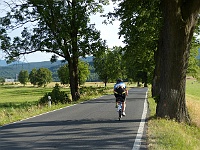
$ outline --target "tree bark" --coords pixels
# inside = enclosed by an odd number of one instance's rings
[[[70,87],[72,98],[73,101],[77,101],[80,97],[78,85],[78,80],[76,80],[77,76],[76,78],[77,74],[76,76],[75,73],[77,71],[73,70],[77,67],[73,67],[77,65],[74,64],[74,66],[72,61],[68,61],[68,68],[69,66],[68,70],[69,68],[70,82]]]
[[[163,26],[161,32],[161,36],[159,40],[159,47],[160,53],[159,57],[160,57],[158,64],[160,74],[159,85],[160,86],[156,114],[158,117],[174,119],[179,122],[185,122],[190,123],[189,113],[187,112],[185,96],[186,76],[186,72],[188,64],[190,45],[196,23],[197,23],[200,4],[199,0],[162,0],[161,4],[161,8],[163,15]]]
[[[71,86],[71,91],[73,91],[72,94],[72,99],[75,101],[77,101],[80,97],[79,89],[78,84],[78,61],[79,57],[78,46],[78,40],[77,35],[78,37],[78,32],[77,15],[78,15],[76,11],[77,7],[76,9],[77,2],[76,0],[72,0],[72,19],[71,26],[72,34],[71,32],[72,46],[72,63],[71,67],[72,67],[71,69],[73,74],[71,74],[70,78],[74,78],[72,80],[73,83],[69,83],[73,85],[73,90]]]

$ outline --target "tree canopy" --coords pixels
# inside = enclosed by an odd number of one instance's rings
[[[105,84],[106,87],[106,83],[115,81],[119,78],[125,79],[127,78],[126,73],[126,71],[125,60],[123,60],[122,47],[113,46],[115,47],[107,49],[104,53],[100,53],[100,54],[95,56],[94,59],[94,64],[95,72],[99,75],[99,79],[103,81]]]
[[[29,80],[28,76],[29,77],[28,71],[26,70],[21,70],[19,73],[18,78],[19,82],[25,86]]]
[[[124,41],[125,45],[124,50],[124,57],[126,60],[127,74],[129,79],[132,79],[133,81],[142,82],[147,86],[147,84],[152,82],[153,75],[155,64],[155,54],[157,49],[157,45],[159,37],[159,30],[161,26],[161,20],[162,22],[161,14],[159,10],[159,0],[152,0],[154,1],[148,0],[142,1],[138,0],[134,1],[129,0],[125,1],[119,1],[119,5],[117,9],[115,9],[115,13],[109,13],[108,17],[112,16],[117,17],[121,21],[119,35],[124,37]]]
[[[45,68],[39,68],[38,70],[34,68],[34,70],[33,68],[29,75],[29,79],[31,83],[31,84],[36,85],[40,86],[38,87],[45,86],[52,81],[52,73],[49,69]]]

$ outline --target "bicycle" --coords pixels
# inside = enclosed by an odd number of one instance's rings
[[[118,115],[119,122],[122,117],[122,97],[118,97],[117,100],[117,107],[118,105],[117,109],[118,113],[119,117]]]

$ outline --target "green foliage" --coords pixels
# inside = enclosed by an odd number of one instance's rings
[[[42,67],[45,68],[49,69],[52,73],[53,82],[54,81],[60,81],[58,75],[57,71],[61,66],[63,64],[62,61],[59,60],[59,61],[52,63],[48,61],[42,62],[35,62],[25,63],[21,64],[21,63],[13,65],[2,66],[2,68],[0,65],[0,77],[5,78],[15,78],[16,74],[17,74],[23,69],[28,71],[29,73],[30,71],[29,76],[33,69],[37,69],[36,70]],[[89,57],[85,57],[87,58],[81,59],[81,60],[88,63],[89,65],[89,69],[90,73],[88,79],[87,77],[87,81],[100,81],[98,80],[98,76],[95,72],[95,70],[93,66],[93,57],[91,56]],[[34,81],[30,81],[34,86]],[[35,85],[37,85],[36,83]]]
[[[28,53],[32,53],[36,51],[39,51],[56,54],[52,56],[52,60],[56,60],[58,55],[61,57],[69,59],[72,54],[75,53],[79,55],[85,56],[87,54],[91,54],[92,51],[97,51],[101,46],[103,41],[101,41],[100,36],[100,32],[95,29],[94,25],[88,25],[90,22],[89,16],[98,12],[102,12],[103,10],[102,5],[108,5],[108,0],[97,3],[93,0],[87,1],[86,0],[80,1],[76,1],[72,0],[73,2],[66,3],[66,6],[64,6],[63,1],[56,1],[40,0],[38,1],[32,0],[22,3],[6,3],[9,5],[11,10],[5,15],[7,16],[1,18],[1,38],[2,42],[1,49],[7,53],[7,59],[10,59],[12,61],[16,58],[20,57],[21,54]],[[21,33],[22,37],[14,37],[13,42],[6,32],[14,30],[21,26],[25,26],[24,30]],[[79,40],[78,43],[78,47],[80,47],[80,53],[78,54],[77,51],[72,51],[71,48],[75,46],[72,42],[74,42],[75,38]],[[26,23],[32,23],[34,19],[36,25],[27,27]],[[79,16],[75,18],[75,16]]]
[[[29,77],[31,84],[36,85],[38,85],[40,87],[44,85],[45,86],[52,81],[52,74],[50,70],[46,68],[39,68],[37,71],[35,68],[30,72]]]
[[[5,79],[1,77],[0,78],[0,82],[2,85],[5,81]]]
[[[101,54],[95,56],[94,58],[94,62],[95,72],[99,75],[99,79],[103,81],[105,84],[109,82],[114,81],[118,78],[126,78],[126,74],[125,69],[126,68],[124,62],[122,58],[122,48],[120,47],[113,47],[112,49],[108,49],[105,53],[101,53]]]
[[[157,47],[159,35],[159,31],[161,24],[161,20],[159,8],[159,4],[160,0],[148,0],[142,1],[138,0],[134,1],[130,0],[120,1],[119,5],[119,9],[116,9],[114,16],[119,17],[121,21],[119,34],[125,38],[124,42],[126,45],[123,50],[125,51],[123,60],[125,60],[126,65],[126,69],[128,78],[134,81],[139,82],[151,83],[153,76],[153,71],[155,66],[154,61],[154,55],[157,50]]]
[[[90,73],[89,68],[89,64],[86,62],[79,60],[78,63],[78,72],[79,80],[78,78],[79,84],[79,85],[83,85],[86,81]],[[61,84],[69,84],[69,73],[68,64],[66,64],[62,66],[58,69],[57,74],[58,72],[58,76],[61,82]]]
[[[52,74],[50,70],[46,68],[41,68],[37,70],[37,85],[40,86],[44,86],[42,85],[46,86],[46,84],[51,82],[52,80]]]
[[[0,77],[11,79],[14,78],[14,79],[16,78],[16,74],[17,74],[22,70],[26,70],[30,73],[32,69],[37,68],[35,69],[43,68],[47,68],[53,72],[51,73],[55,73],[56,78],[57,76],[57,67],[58,69],[61,63],[60,59],[59,61],[52,63],[49,61],[33,62],[24,63],[20,62],[15,62],[15,63],[4,66],[0,66]],[[54,69],[55,67],[55,71]]]
[[[35,68],[33,69],[32,70],[29,75],[29,77],[30,83],[34,85],[34,86],[37,85],[37,69]]]
[[[198,49],[200,46],[199,42],[197,41],[197,37],[194,36],[192,41],[192,45],[190,50],[190,54],[188,66],[187,71],[187,75],[189,75],[193,77],[198,79],[199,78],[198,75],[198,70],[200,70],[200,65],[199,67],[198,63],[199,59],[198,61],[197,57],[199,55],[198,53]]]
[[[69,84],[69,72],[68,65],[66,64],[62,66],[57,70],[58,76],[60,80],[61,84]]]
[[[61,89],[59,85],[60,84],[55,84],[55,86],[51,92],[45,94],[39,101],[40,104],[46,104],[49,100],[49,96],[52,98],[50,99],[53,104],[57,104],[61,103],[64,104],[70,102],[72,101],[68,98],[68,97],[67,93],[65,91],[61,91]]]
[[[29,74],[28,76],[28,71],[26,70],[21,70],[19,73],[18,78],[19,82],[25,86],[29,80],[28,78]]]
[[[79,85],[83,85],[86,81],[90,73],[89,70],[89,64],[80,60],[79,60],[78,64],[78,68],[79,76],[78,74],[79,78]]]

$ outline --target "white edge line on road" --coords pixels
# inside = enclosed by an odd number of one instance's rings
[[[143,113],[141,119],[141,120],[137,134],[137,136],[136,136],[134,144],[132,150],[139,150],[141,145],[141,140],[143,135],[145,123],[146,122],[145,119],[146,121],[147,109],[147,95],[148,91],[147,90],[145,99],[144,104]]]

